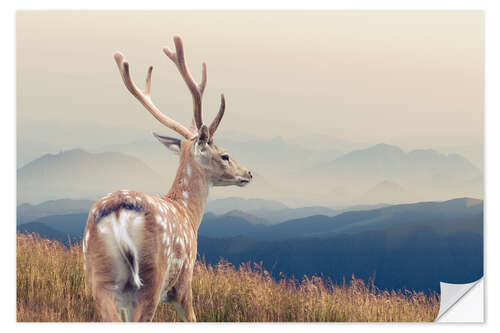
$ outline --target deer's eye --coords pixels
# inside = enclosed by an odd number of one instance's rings
[[[222,154],[221,157],[222,160],[229,161],[229,155],[227,154]]]

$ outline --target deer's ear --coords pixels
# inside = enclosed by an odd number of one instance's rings
[[[209,131],[206,125],[201,125],[203,126],[199,129],[199,133],[197,141],[197,146],[203,151],[207,144],[208,144],[209,138]]]
[[[162,136],[157,134],[153,132],[153,135],[170,150],[177,154],[179,154],[181,149],[181,140],[174,138]]]

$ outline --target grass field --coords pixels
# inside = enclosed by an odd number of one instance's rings
[[[358,279],[353,279],[344,285],[336,286],[319,277],[305,278],[301,281],[289,280],[284,279],[278,282],[272,279],[269,274],[258,265],[247,264],[237,268],[225,262],[212,266],[197,262],[193,279],[194,308],[198,321],[211,322],[273,322],[398,321],[407,322],[434,321],[439,309],[439,296],[435,294],[428,296],[421,292],[403,291],[382,291]],[[85,285],[81,249],[81,244],[72,245],[69,249],[60,243],[35,236],[17,234],[17,322],[91,322],[100,320],[91,296]],[[160,304],[153,320],[159,322],[177,321],[175,312],[170,305]]]

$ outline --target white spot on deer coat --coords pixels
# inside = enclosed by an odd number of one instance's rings
[[[183,177],[182,181],[185,186],[189,185],[188,184],[188,181],[186,177]]]
[[[167,224],[163,217],[159,215],[156,215],[156,222],[165,229],[167,228]]]
[[[188,163],[186,171],[188,176],[192,175],[191,174],[191,168],[189,164]]]
[[[188,198],[189,196],[188,192],[187,191],[183,191],[182,194],[184,198]]]

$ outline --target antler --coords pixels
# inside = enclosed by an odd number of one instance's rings
[[[220,107],[218,113],[211,124],[209,130],[210,136],[212,137],[217,129],[218,126],[224,114],[225,108],[225,101],[224,94],[221,94],[221,102]]]
[[[202,62],[202,77],[201,82],[197,85],[194,81],[190,74],[185,62],[183,46],[182,41],[179,36],[175,36],[174,40],[176,51],[175,53],[170,50],[167,47],[163,48],[164,53],[173,61],[187,85],[192,95],[193,101],[193,107],[194,119],[198,130],[203,125],[201,112],[202,104],[202,98],[203,92],[205,88],[206,82],[206,64]]]
[[[120,52],[116,52],[114,57],[125,85],[132,95],[136,97],[151,114],[164,125],[175,131],[189,140],[195,136],[192,132],[176,121],[164,115],[154,104],[151,99],[150,91],[151,87],[151,79],[153,67],[150,66],[147,73],[146,86],[142,92],[135,84],[130,77],[129,63],[124,60],[123,56]]]
[[[174,36],[174,42],[176,50],[175,53],[166,47],[162,49],[166,55],[173,61],[187,85],[192,95],[193,101],[193,114],[196,127],[199,130],[203,124],[202,117],[202,98],[206,83],[207,78],[206,71],[206,64],[202,62],[202,78],[200,83],[196,84],[190,74],[185,62],[183,46],[181,38],[178,36]],[[210,126],[210,137],[214,134],[224,114],[225,104],[224,95],[221,95],[221,103],[219,111],[216,117]]]
[[[195,129],[199,130],[203,126],[202,115],[202,98],[206,83],[207,78],[206,71],[206,64],[202,62],[202,78],[200,83],[196,84],[189,72],[185,62],[182,40],[178,36],[174,36],[174,41],[176,50],[175,54],[167,48],[163,48],[164,53],[174,62],[190,91],[193,99],[193,118],[196,128],[191,131],[179,123],[163,114],[152,102],[150,93],[151,87],[152,65],[148,69],[145,88],[142,92],[135,84],[130,77],[129,65],[120,52],[115,53],[114,57],[122,77],[124,83],[127,88],[144,106],[156,119],[166,126],[172,129],[189,140],[196,137]],[[211,124],[209,129],[210,137],[214,134],[224,114],[225,108],[225,102],[224,95],[221,93],[221,104],[217,115]]]

